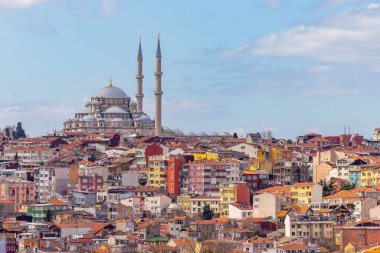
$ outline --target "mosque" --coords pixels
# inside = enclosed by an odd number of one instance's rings
[[[141,45],[141,40],[140,40],[137,57],[137,76],[136,74],[137,86],[136,101],[134,101],[120,88],[114,86],[111,79],[107,87],[101,88],[85,105],[85,109],[81,112],[75,113],[75,117],[64,122],[63,131],[70,132],[96,132],[115,131],[124,134],[136,134],[162,136],[170,136],[175,135],[173,131],[167,128],[163,128],[161,119],[162,115],[162,97],[163,93],[161,89],[161,79],[162,75],[161,66],[161,57],[160,38],[158,37],[156,54],[155,85],[155,119],[151,119],[143,110],[143,100],[144,96],[143,91],[143,59]]]

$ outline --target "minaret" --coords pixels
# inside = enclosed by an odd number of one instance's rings
[[[139,46],[137,58],[137,73],[136,77],[137,81],[137,92],[136,96],[137,108],[138,111],[143,111],[143,99],[144,95],[142,91],[142,85],[144,76],[143,75],[143,68],[142,64],[143,60],[141,45],[141,38],[140,36],[139,45]]]
[[[162,95],[163,93],[161,89],[161,78],[163,73],[161,71],[161,58],[162,58],[160,46],[160,35],[158,35],[158,39],[156,55],[156,69],[155,74],[156,78],[155,91],[155,133],[156,136],[161,136],[162,134],[161,114],[162,108]]]

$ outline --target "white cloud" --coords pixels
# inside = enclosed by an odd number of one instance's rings
[[[302,25],[296,26],[284,31],[268,35],[261,38],[252,43],[244,45],[236,49],[222,52],[227,55],[248,54],[259,56],[299,57],[315,60],[340,63],[369,63],[380,62],[380,33],[377,32],[380,25],[380,12],[374,10],[378,6],[372,4],[358,11],[347,12],[329,19],[321,20],[318,24],[312,25]]]
[[[318,6],[323,9],[337,8],[345,5],[346,4],[358,2],[358,0],[325,0],[321,2],[323,3],[318,4],[320,5]]]
[[[336,69],[334,66],[330,65],[317,65],[319,66],[315,66],[309,69],[310,74],[311,73],[315,73],[317,74],[330,72]]]
[[[375,10],[380,8],[380,4],[378,3],[372,3],[368,5],[367,8],[367,9],[371,10]]]
[[[18,9],[27,8],[40,4],[47,1],[48,0],[0,0],[0,8]]]
[[[118,0],[102,0],[101,11],[103,15],[109,15],[113,13],[116,9],[118,6]]]
[[[0,123],[1,121],[0,129],[7,125],[14,125],[18,122],[22,122],[25,130],[31,136],[44,134],[48,131],[52,131],[54,129],[61,130],[63,122],[68,119],[73,117],[76,111],[77,113],[82,103],[80,100],[73,103],[36,103],[14,104],[4,104],[0,106]]]

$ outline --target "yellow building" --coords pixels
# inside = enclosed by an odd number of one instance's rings
[[[312,198],[314,194],[314,197],[316,202],[321,202],[322,200],[322,194],[323,188],[321,185],[313,183],[297,183],[292,186],[291,190],[291,194],[292,204],[303,205],[308,205],[312,202]]]
[[[187,195],[179,195],[181,196],[177,196],[177,202],[176,202],[186,213],[187,214],[191,214],[191,196]]]
[[[283,160],[284,156],[283,153],[283,149],[278,148],[274,147],[271,147],[270,150],[270,159],[272,163],[274,163],[278,161]]]
[[[372,165],[364,165],[362,166],[361,167],[361,186],[364,187],[369,187],[376,186],[380,175],[378,170],[375,169],[379,167],[378,166]]]
[[[246,182],[242,182],[234,183],[230,182],[226,182],[221,184],[220,189],[220,216],[223,217],[228,217],[229,215],[229,204],[234,203],[236,203],[249,204],[250,200],[250,190]]]
[[[160,155],[158,156],[153,156],[149,157],[148,164],[149,168],[148,173],[148,185],[154,187],[161,187],[166,188],[167,176],[168,159],[166,156]]]
[[[257,153],[257,157],[255,158],[260,159],[268,160],[267,159],[268,157],[267,152],[266,150],[262,148],[258,148]]]
[[[223,183],[220,188],[220,216],[223,217],[228,217],[229,213],[229,204],[231,203],[235,203],[236,201],[236,191],[235,184],[233,183]]]
[[[201,160],[218,160],[219,158],[219,157],[218,153],[208,152],[204,153],[196,153],[192,156],[194,156],[194,160],[196,161]]]
[[[201,214],[202,210],[202,209],[205,205],[209,205],[211,210],[216,214],[220,213],[220,198],[216,196],[208,196],[202,195],[198,195],[191,198],[191,209],[190,213],[193,215],[197,214]]]
[[[266,160],[261,158],[256,158],[258,159],[252,159],[251,161],[249,170],[264,170],[270,172],[268,173],[272,173],[272,162],[270,160]]]

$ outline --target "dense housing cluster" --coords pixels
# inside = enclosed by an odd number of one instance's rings
[[[134,135],[126,135],[119,132],[60,132],[36,138],[13,138],[5,132],[0,132],[1,145],[0,170],[0,252],[182,252],[248,252],[252,253],[291,252],[376,252],[380,239],[380,208],[378,201],[380,194],[380,148],[376,130],[372,139],[368,140],[358,135],[324,136],[312,133],[299,137],[294,141],[269,137],[265,138],[259,133],[248,134],[245,138],[218,135],[165,137]]]

